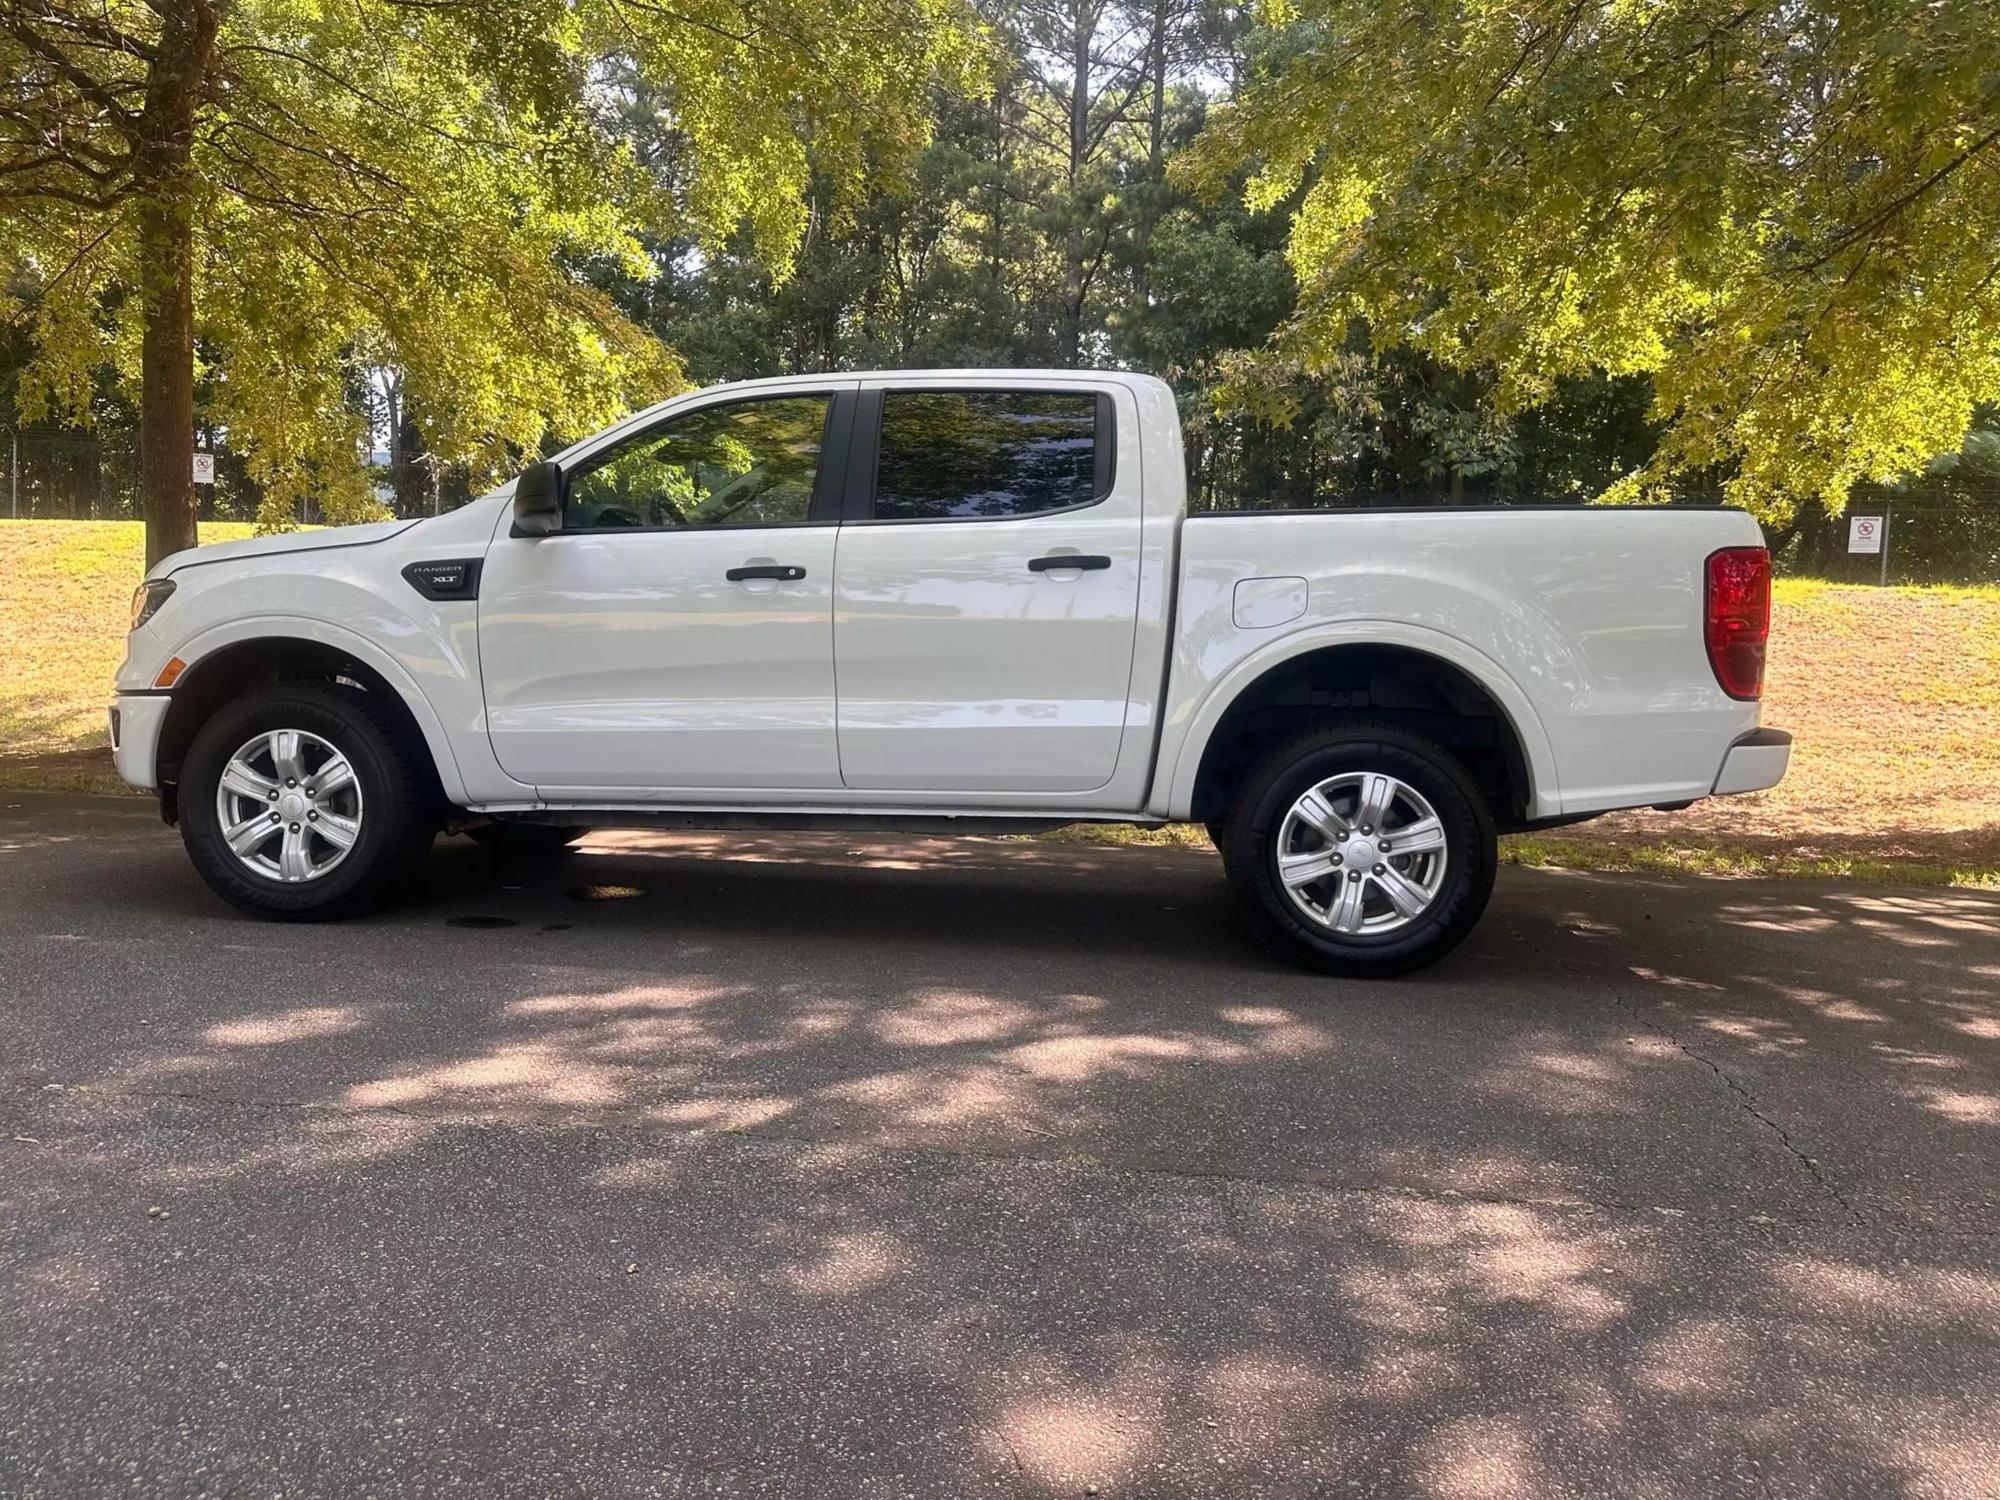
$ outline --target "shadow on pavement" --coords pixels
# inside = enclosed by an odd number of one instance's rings
[[[1994,1250],[2000,1044],[2000,901],[1986,895],[1508,872],[1480,934],[1441,968],[1399,984],[1345,984],[1291,971],[1244,945],[1213,862],[1199,853],[986,841],[609,835],[544,866],[442,845],[414,906],[345,928],[268,927],[223,913],[157,828],[0,842],[12,970],[24,986],[6,1178],[0,1384],[25,1419],[27,1474],[73,1473],[137,1445],[179,1484],[196,1466],[322,1493],[508,1474],[532,1492],[739,1494],[1979,1495],[2000,1471],[2000,1282]]]

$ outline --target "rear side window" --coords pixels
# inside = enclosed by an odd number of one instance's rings
[[[883,399],[874,512],[877,519],[914,520],[1021,516],[1088,504],[1102,496],[1109,484],[1109,433],[1099,431],[1100,398],[1091,392],[888,392]]]

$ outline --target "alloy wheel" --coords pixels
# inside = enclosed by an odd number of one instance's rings
[[[359,839],[364,813],[362,792],[350,760],[335,744],[319,735],[300,729],[275,729],[258,734],[238,748],[225,764],[216,793],[218,823],[223,840],[241,865],[263,878],[296,884],[322,879],[346,858]]]
[[[1279,881],[1293,905],[1316,925],[1345,936],[1374,936],[1393,932],[1420,918],[1435,904],[1443,887],[1449,858],[1445,828],[1427,799],[1407,782],[1381,773],[1356,771],[1321,780],[1297,798],[1281,822],[1275,852]]]

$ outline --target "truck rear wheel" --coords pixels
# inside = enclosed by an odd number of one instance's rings
[[[1250,773],[1220,830],[1219,848],[1240,907],[1258,935],[1287,957],[1327,973],[1361,977],[1402,974],[1436,961],[1460,942],[1476,923],[1490,897],[1497,860],[1497,840],[1490,813],[1463,765],[1440,745],[1394,725],[1368,719],[1332,724],[1297,736],[1273,748]]]
[[[285,684],[245,696],[223,707],[197,732],[184,763],[178,806],[184,843],[199,873],[221,897],[253,915],[309,921],[348,915],[378,904],[394,892],[428,849],[437,828],[421,769],[376,705],[363,693],[312,684]]]

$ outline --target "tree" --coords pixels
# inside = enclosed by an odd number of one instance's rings
[[[765,263],[782,276],[805,227],[808,182],[851,196],[871,166],[906,157],[922,143],[928,84],[972,63],[972,35],[953,0],[571,0],[348,0],[0,0],[0,66],[12,81],[0,102],[0,247],[13,315],[30,326],[36,352],[19,387],[22,416],[87,419],[94,371],[108,362],[139,392],[149,562],[195,540],[190,468],[197,357],[213,379],[219,420],[278,506],[312,486],[330,516],[365,507],[355,364],[390,364],[402,373],[401,405],[437,458],[495,461],[556,431],[585,429],[679,381],[674,356],[631,323],[588,275],[607,263],[640,280],[654,273],[639,236],[686,232],[715,247],[744,225]],[[643,153],[623,120],[636,103],[657,116]]]
[[[1650,5],[1603,0],[1268,0],[1259,52],[1241,99],[1217,112],[1186,166],[1191,183],[1219,192],[1250,162],[1249,203],[1266,207],[1304,189],[1288,245],[1301,303],[1280,339],[1285,358],[1332,362],[1359,316],[1377,347],[1406,346],[1455,369],[1489,372],[1502,415],[1545,403],[1567,379],[1650,375],[1660,442],[1648,461],[1608,488],[1612,499],[1650,492],[1684,476],[1720,477],[1733,497],[1776,519],[1810,496],[1837,513],[1856,481],[1889,479],[1959,445],[1978,403],[2000,395],[2000,22],[1989,0],[1664,0]]]
[[[1046,218],[1060,248],[1061,284],[1058,361],[1073,368],[1083,361],[1085,309],[1118,229],[1120,216],[1115,190],[1117,157],[1146,90],[1149,29],[1146,16],[1117,0],[1015,0],[1005,11],[1003,24],[1027,86],[1021,95],[1027,134],[1044,148],[1054,168]]]

